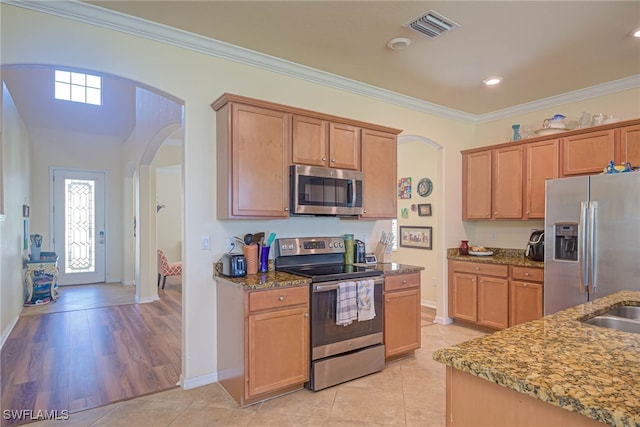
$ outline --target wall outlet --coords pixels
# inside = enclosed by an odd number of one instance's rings
[[[236,246],[236,240],[233,236],[229,236],[227,239],[227,245],[226,252],[230,252],[234,250]]]
[[[437,279],[436,277],[432,277],[431,280],[431,284],[433,287],[437,287]]]
[[[201,249],[204,250],[210,250],[210,236],[206,235],[202,235],[204,236],[201,236]]]
[[[497,235],[496,237],[496,232],[491,232],[490,235],[490,240],[492,241],[496,241]]]

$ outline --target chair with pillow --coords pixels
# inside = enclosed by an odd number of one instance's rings
[[[167,276],[182,275],[182,262],[175,262],[169,263],[166,256],[163,251],[158,249],[157,251],[158,259],[158,286],[160,285],[160,281],[162,276],[162,289],[166,288],[165,287],[166,281]]]

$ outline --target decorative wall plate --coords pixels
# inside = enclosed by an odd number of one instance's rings
[[[433,186],[432,181],[428,178],[422,178],[419,182],[417,187],[417,191],[420,196],[425,197],[429,196],[432,192],[433,190]]]

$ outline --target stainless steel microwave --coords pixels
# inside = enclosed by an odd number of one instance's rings
[[[292,165],[290,169],[290,193],[291,213],[299,215],[331,215],[335,216],[350,215],[359,215],[363,213],[362,195],[363,181],[362,172],[357,171],[302,165]]]

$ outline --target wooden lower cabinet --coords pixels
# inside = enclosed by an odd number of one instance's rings
[[[219,382],[238,403],[243,406],[301,388],[309,378],[309,286],[252,291],[245,291],[234,285],[229,285],[218,282],[218,374]]]
[[[512,266],[509,294],[509,311],[510,313],[509,326],[511,326],[537,319],[543,316],[543,290],[544,270],[540,268],[535,268]]]
[[[384,295],[385,300],[384,309],[384,333],[385,355],[387,359],[392,358],[412,352],[421,347],[421,305],[420,272],[406,274],[385,276]]]
[[[446,413],[445,426],[450,427],[473,427],[482,426],[505,427],[528,427],[551,426],[576,427],[591,427],[604,426],[604,424],[579,414],[543,401],[465,372],[446,366]]]
[[[455,319],[496,329],[503,329],[507,327],[537,319],[543,316],[543,288],[544,272],[543,268],[501,265],[496,264],[449,260],[449,316]]]

